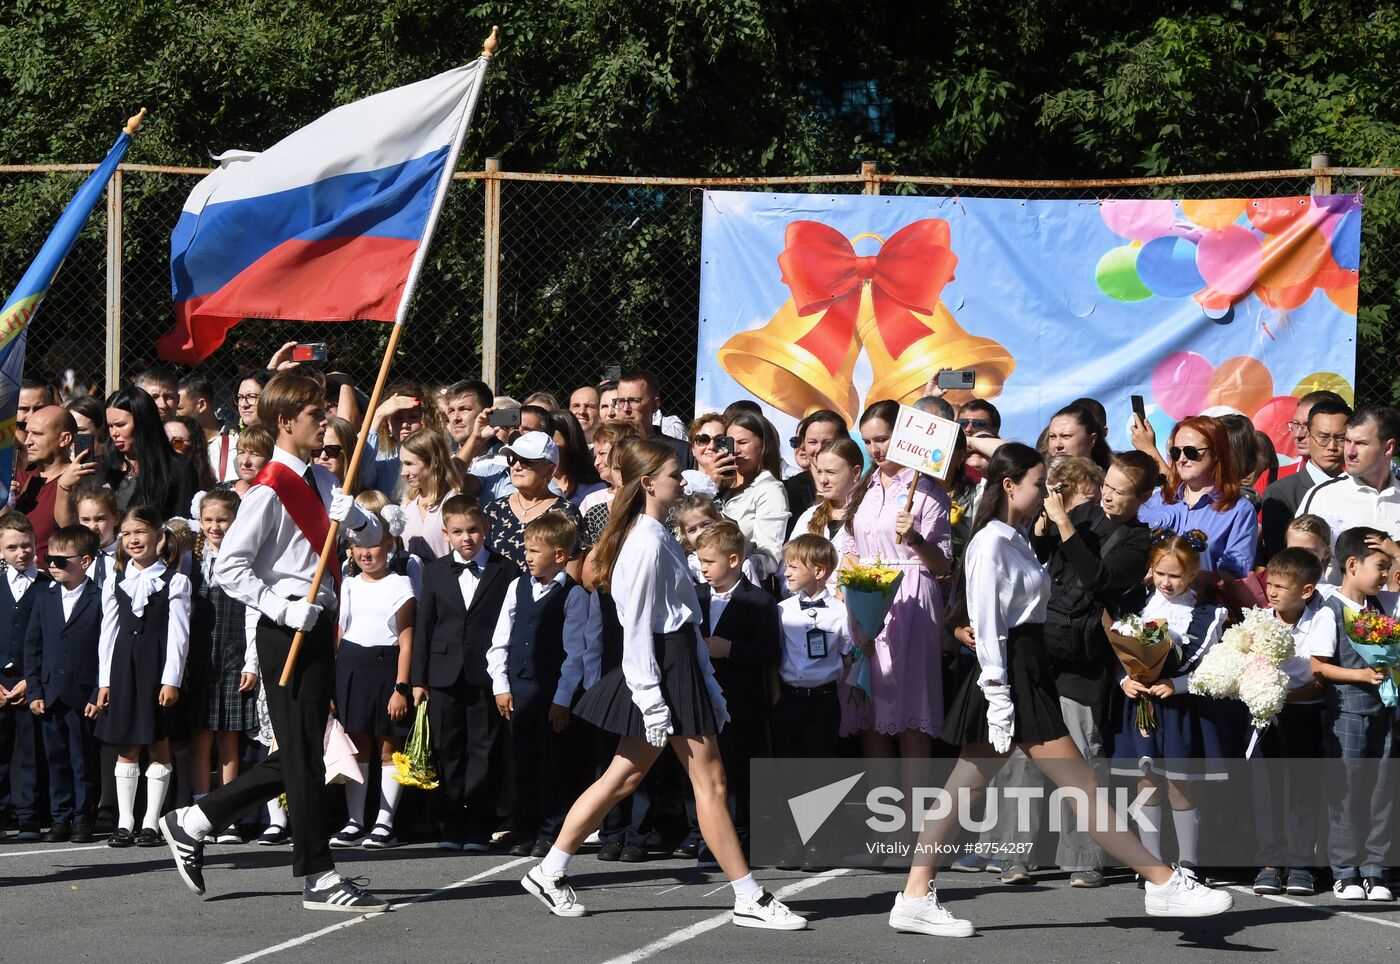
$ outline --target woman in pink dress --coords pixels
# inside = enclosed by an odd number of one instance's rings
[[[915,472],[885,458],[898,413],[898,404],[887,400],[874,403],[863,413],[858,427],[873,465],[852,494],[838,546],[847,563],[879,561],[902,568],[904,575],[882,632],[872,641],[865,638],[852,619],[852,633],[870,658],[873,698],[868,702],[843,701],[842,736],[861,732],[865,756],[914,758],[931,755],[933,738],[941,733],[944,717],[940,653],[943,642],[943,599],[934,579],[949,571],[951,552],[950,498],[932,478],[920,478],[910,504],[909,487]]]

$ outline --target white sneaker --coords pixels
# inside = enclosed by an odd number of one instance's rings
[[[743,927],[789,931],[802,930],[808,926],[807,920],[796,914],[782,902],[766,890],[760,889],[756,897],[750,900],[736,898],[732,918],[733,924]]]
[[[1145,885],[1145,908],[1148,916],[1169,917],[1205,917],[1223,913],[1233,907],[1233,898],[1228,891],[1212,889],[1201,883],[1188,873],[1178,868],[1166,883],[1158,885],[1148,881]]]
[[[596,830],[583,840],[583,846],[597,846],[601,844],[601,838],[600,831]]]
[[[1335,897],[1340,900],[1349,901],[1362,901],[1366,899],[1366,893],[1359,878],[1352,877],[1334,881],[1332,890]]]
[[[917,899],[906,898],[902,892],[898,893],[889,917],[889,924],[895,931],[918,933],[934,936],[951,937],[973,937],[975,932],[972,922],[954,917],[938,900],[936,890],[931,883],[927,895]]]
[[[536,864],[521,881],[522,887],[546,905],[552,914],[563,917],[580,917],[586,914],[585,908],[579,903],[572,887],[568,884],[566,875],[562,872],[553,876],[544,874],[540,864]]]

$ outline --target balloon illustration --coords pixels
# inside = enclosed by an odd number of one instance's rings
[[[1355,405],[1353,386],[1344,378],[1335,372],[1316,372],[1305,377],[1294,388],[1291,394],[1297,399],[1311,392],[1323,390],[1334,392],[1339,395],[1350,405]]]
[[[1258,238],[1247,229],[1238,225],[1231,225],[1206,232],[1197,248],[1197,267],[1208,286],[1223,294],[1233,296],[1244,294],[1254,285],[1262,263],[1262,249]]]
[[[1331,254],[1337,265],[1346,270],[1359,270],[1360,264],[1361,223],[1359,211],[1349,211],[1338,222],[1331,238]]]
[[[1095,279],[1101,291],[1109,297],[1117,301],[1130,302],[1143,300],[1152,296],[1152,291],[1145,287],[1137,272],[1136,263],[1140,248],[1132,245],[1125,245],[1108,250],[1099,260],[1095,272]]]
[[[1169,236],[1161,236],[1148,241],[1139,251],[1136,261],[1137,272],[1143,284],[1156,295],[1177,298],[1189,296],[1205,286],[1205,282],[1196,266],[1196,245],[1184,238]]]
[[[1258,198],[1250,200],[1245,210],[1246,215],[1253,226],[1266,234],[1279,234],[1286,231],[1311,211],[1312,206],[1310,197],[1289,197],[1287,198]]]
[[[1172,228],[1175,218],[1175,207],[1171,200],[1106,200],[1100,204],[1100,213],[1105,223],[1115,234],[1131,240],[1146,241],[1159,237]]]
[[[1298,398],[1292,395],[1275,397],[1269,400],[1252,415],[1251,419],[1256,429],[1268,435],[1279,455],[1294,458],[1299,456],[1293,434],[1287,423],[1292,419],[1298,404]]]
[[[1212,366],[1204,357],[1193,352],[1178,352],[1164,358],[1157,366],[1152,375],[1151,384],[1154,399],[1159,407],[1172,419],[1177,421],[1198,413],[1206,407],[1206,396],[1212,373]]]
[[[1206,395],[1207,405],[1227,405],[1243,413],[1255,412],[1273,397],[1273,385],[1271,373],[1259,360],[1249,356],[1238,356],[1229,359],[1215,369],[1209,380]]]
[[[1262,248],[1262,264],[1257,283],[1270,287],[1285,288],[1310,283],[1327,261],[1328,243],[1322,234],[1310,225],[1301,225],[1294,229],[1266,240]]]
[[[1220,229],[1234,223],[1245,210],[1248,203],[1246,199],[1211,199],[1209,200],[1185,200],[1181,202],[1183,212],[1191,221],[1205,228]]]

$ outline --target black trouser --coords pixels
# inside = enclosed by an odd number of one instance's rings
[[[290,684],[284,688],[277,682],[291,645],[293,632],[264,618],[258,623],[256,643],[259,662],[265,675],[267,702],[277,747],[265,760],[202,799],[198,805],[215,828],[225,828],[250,809],[285,792],[293,847],[293,870],[299,876],[315,875],[334,868],[328,841],[328,795],[325,782],[324,737],[333,690],[334,660],[332,641],[333,613],[325,611],[303,642]]]
[[[829,758],[841,756],[839,731],[841,712],[836,683],[806,689],[782,684],[779,700],[773,708],[771,725],[774,756],[780,758]]]
[[[565,813],[563,789],[568,779],[565,733],[555,733],[548,719],[552,689],[549,696],[542,694],[537,687],[525,688],[517,681],[512,681],[512,694],[518,697],[509,726],[515,769],[516,792],[513,822],[516,831],[527,839],[554,841],[562,824]]]
[[[61,702],[49,708],[40,720],[42,730],[49,780],[50,806],[54,823],[69,822],[91,825],[96,810],[98,786],[96,769],[98,764],[97,742],[93,733],[94,723],[85,717],[81,708],[75,709]]]
[[[0,794],[0,803],[8,807],[22,824],[37,823],[36,798],[38,793],[39,773],[38,761],[43,756],[39,725],[27,705],[0,706]],[[23,677],[0,671],[0,680],[7,689],[16,686]]]
[[[1320,760],[1323,756],[1323,704],[1287,703],[1278,715],[1277,721],[1263,731],[1256,756],[1261,757],[1252,784],[1261,864],[1268,866],[1308,868],[1321,862],[1314,851],[1321,836],[1322,787],[1316,777],[1321,765],[1296,762]]]
[[[492,753],[499,735],[502,719],[496,707],[491,687],[472,685],[460,677],[452,687],[430,688],[428,710],[432,744],[439,776],[439,818],[444,830],[462,828],[470,842],[488,842],[496,824],[496,803],[499,792],[498,775],[492,768]]]

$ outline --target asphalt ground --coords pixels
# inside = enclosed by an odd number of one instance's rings
[[[0,960],[19,962],[76,961],[211,962],[291,961],[343,964],[351,960],[601,962],[758,960],[780,964],[820,961],[941,961],[973,955],[983,961],[1198,961],[1238,952],[1327,964],[1392,959],[1400,942],[1400,904],[1342,904],[1329,893],[1311,898],[1262,898],[1237,887],[1233,912],[1205,920],[1175,921],[1145,917],[1141,891],[1125,876],[1098,890],[1073,890],[1062,873],[1039,872],[1030,886],[1003,886],[990,874],[943,873],[939,892],[951,911],[976,923],[978,937],[956,940],[894,933],[885,920],[902,875],[865,869],[805,873],[758,870],[759,879],[812,921],[807,932],[779,933],[740,929],[727,922],[732,894],[722,874],[696,871],[693,862],[657,858],[641,864],[600,863],[588,849],[575,860],[570,875],[590,915],[575,920],[556,919],[518,886],[531,858],[443,853],[426,843],[374,852],[336,851],[340,870],[369,877],[371,890],[393,902],[389,913],[361,917],[302,910],[299,881],[291,876],[289,848],[209,846],[203,899],[188,893],[173,869],[166,849],[0,843]]]

